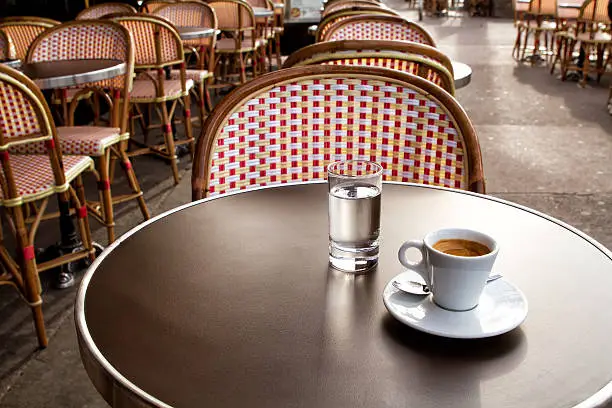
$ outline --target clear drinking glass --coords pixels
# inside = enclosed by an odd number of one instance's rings
[[[329,257],[330,263],[334,268],[348,272],[362,272],[374,266],[378,262],[382,179],[382,167],[374,162],[355,160],[331,163],[328,168],[329,204]]]

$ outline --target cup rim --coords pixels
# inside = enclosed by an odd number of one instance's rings
[[[424,238],[423,241],[426,247],[438,255],[458,260],[475,260],[482,259],[496,255],[499,249],[499,245],[495,239],[489,235],[478,230],[467,228],[443,228],[427,233]],[[490,252],[483,255],[467,257],[445,253],[434,248],[429,242],[429,238],[435,234],[443,232],[444,231],[469,232],[478,234],[485,237],[493,243],[493,248],[489,248]],[[488,247],[489,245],[480,241],[475,239],[470,239]],[[459,237],[455,239],[468,239]]]
[[[343,179],[352,179],[367,178],[376,177],[381,175],[383,171],[383,167],[379,163],[372,161],[366,160],[353,159],[349,160],[340,160],[333,162],[328,165],[327,170],[328,175],[333,175],[333,177]],[[347,163],[363,163],[373,165],[376,169],[376,171],[370,174],[362,175],[342,175],[332,171],[331,169],[340,164],[345,164]]]

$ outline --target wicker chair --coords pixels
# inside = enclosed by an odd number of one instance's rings
[[[275,44],[276,40],[275,29],[276,20],[274,17],[274,3],[270,0],[245,0],[252,8],[260,8],[269,10],[273,15],[270,17],[255,17],[257,38],[265,45],[260,50],[259,66],[262,73],[265,72],[265,59],[268,58],[270,70],[272,69],[272,61],[274,52],[273,48],[277,49],[277,65],[280,61],[280,48]]]
[[[188,50],[197,57],[196,69],[186,69],[186,77],[194,82],[195,86],[192,90],[192,94],[198,102],[200,109],[200,120],[202,125],[206,114],[205,109],[212,110],[212,105],[208,86],[214,82],[216,34],[209,38],[196,39],[183,41],[184,50]],[[214,10],[209,5],[195,1],[171,3],[157,9],[152,14],[165,18],[177,27],[205,27],[217,30],[218,26],[217,19]],[[170,71],[170,79],[180,80],[180,70],[175,70]]]
[[[205,197],[267,185],[326,179],[326,165],[336,160],[361,159],[379,162],[384,167],[384,180],[436,185],[485,193],[485,187],[480,149],[475,131],[465,112],[452,96],[427,80],[405,73],[375,67],[347,66],[309,66],[285,69],[262,76],[240,87],[219,103],[206,122],[206,135],[198,141],[192,176],[192,198],[196,200]]]
[[[0,30],[6,33],[13,42],[15,49],[15,59],[24,60],[31,44],[37,36],[47,29],[60,24],[59,21],[38,17],[11,17],[0,20]]]
[[[520,60],[525,60],[530,36],[532,34],[534,35],[533,52],[530,58],[532,64],[536,63],[541,52],[541,39],[543,34],[545,46],[545,55],[549,56],[553,56],[553,36],[557,28],[556,22],[557,4],[557,0],[532,0],[529,5],[529,9],[524,15],[524,20],[517,23],[517,38],[514,44],[520,47],[515,55],[520,56]],[[520,46],[520,37],[524,34],[523,44]]]
[[[138,11],[133,7],[125,3],[102,3],[104,4],[95,5],[88,8],[82,11],[76,16],[76,20],[84,20],[99,19],[111,14],[122,13],[130,13],[134,14]]]
[[[564,81],[568,71],[572,69],[579,69],[582,73],[582,78],[580,85],[584,87],[589,73],[596,72],[598,83],[606,70],[606,66],[610,59],[610,55],[604,60],[606,50],[611,51],[612,41],[612,37],[609,31],[611,22],[608,16],[608,0],[587,0],[583,4],[580,10],[577,26],[567,30],[565,37],[561,40],[558,53],[561,59],[561,76]],[[573,53],[577,46],[583,48],[586,56],[582,67],[578,67],[573,61]],[[596,56],[596,65],[593,67],[590,60],[591,55]]]
[[[327,15],[344,10],[358,10],[361,8],[381,8],[385,9],[387,8],[384,4],[380,3],[372,2],[364,0],[351,0],[353,1],[337,2],[329,6],[324,8],[320,16],[324,19]]]
[[[0,285],[10,285],[16,288],[32,309],[39,345],[45,347],[48,341],[46,336],[42,308],[41,288],[38,273],[70,262],[87,258],[92,260],[95,256],[91,241],[81,177],[82,172],[93,168],[92,159],[86,156],[72,156],[62,157],[54,124],[49,109],[41,92],[32,81],[16,70],[0,65],[0,162],[2,170],[0,174],[0,205],[4,207],[10,229],[15,236],[16,256],[12,256],[2,244],[0,248]],[[73,208],[78,218],[79,229],[84,249],[37,265],[34,244],[36,233],[45,213],[49,198],[55,195],[59,198],[61,208]],[[44,146],[44,155],[11,154],[8,149],[28,150],[31,144]],[[26,221],[30,208],[36,204],[38,212],[30,223]],[[70,185],[71,181],[75,183],[75,190]]]
[[[34,41],[26,58],[27,63],[68,60],[97,59],[109,59],[123,61],[127,64],[125,73],[109,80],[83,84],[73,89],[75,93],[68,109],[67,126],[57,128],[63,155],[84,155],[94,157],[96,162],[100,203],[90,204],[91,214],[106,226],[109,244],[115,240],[113,205],[132,199],[137,200],[145,221],[150,217],[142,192],[130,161],[125,152],[125,146],[130,136],[127,132],[128,104],[121,104],[124,98],[128,98],[132,83],[134,56],[130,33],[123,27],[110,21],[80,20],[63,24],[47,30]],[[97,106],[101,100],[107,102],[110,110],[110,122],[108,127],[94,126],[71,126],[74,122],[74,115],[80,96],[93,93]],[[120,160],[132,192],[131,194],[112,197],[110,169],[116,159]],[[102,211],[97,210],[101,205]]]
[[[14,44],[11,38],[4,31],[0,31],[0,60],[15,60],[16,52]]]
[[[215,76],[224,78],[225,82],[231,83],[228,73],[224,71],[236,62],[239,68],[239,83],[245,83],[247,79],[246,74],[247,63],[250,57],[252,64],[254,77],[258,75],[259,69],[258,65],[259,53],[266,44],[257,36],[256,23],[252,8],[248,3],[240,0],[211,0],[208,4],[213,8],[218,20],[219,29],[225,32],[229,36],[218,41],[216,47],[217,60],[215,66],[224,70],[223,74]]]
[[[149,13],[153,13],[158,9],[170,3],[176,3],[176,1],[172,0],[149,0],[145,2],[144,2],[140,8],[140,12]]]
[[[364,6],[349,10],[342,10],[326,15],[318,25],[315,35],[315,41],[320,42],[330,28],[336,23],[347,19],[354,16],[373,15],[388,15],[400,17],[399,13],[398,13],[393,10],[374,5],[369,7],[362,7]]]
[[[175,185],[180,183],[175,146],[187,144],[192,154],[194,141],[191,125],[191,112],[190,91],[194,85],[193,81],[186,78],[186,67],[182,41],[175,27],[165,19],[155,15],[138,15],[117,17],[113,19],[128,29],[132,35],[135,51],[135,68],[142,71],[140,75],[134,82],[130,100],[135,116],[140,117],[145,139],[144,143],[134,139],[134,130],[131,131],[131,142],[142,148],[128,152],[130,156],[146,154],[154,154],[170,162]],[[148,130],[155,125],[147,125],[144,121],[142,107],[146,105],[150,108],[154,107],[160,121],[165,142],[160,144],[148,144]],[[183,106],[184,114],[185,138],[181,140],[175,140],[172,127],[173,116],[179,103]],[[164,69],[179,66],[179,79],[167,79]],[[171,102],[170,108],[166,105]]]
[[[357,40],[346,40],[317,43],[303,48],[297,51],[288,58],[283,67],[288,68],[295,66],[314,65],[318,64],[329,65],[352,65],[375,66],[393,69],[419,76],[432,82],[454,95],[454,84],[452,63],[448,57],[435,48],[423,44],[395,41]]]
[[[409,41],[429,45],[435,48],[435,42],[428,32],[417,24],[404,19],[400,17],[377,15],[368,15],[366,16],[353,16],[344,20],[334,23],[322,38],[322,41],[355,40],[380,40]]]

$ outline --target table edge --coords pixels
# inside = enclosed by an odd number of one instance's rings
[[[453,78],[455,87],[457,89],[463,88],[471,83],[471,79],[473,72],[473,71],[470,65],[464,63],[459,61],[451,60],[451,63],[460,64],[466,66],[469,70],[469,74],[462,78]]]
[[[32,79],[39,88],[44,89],[58,89],[80,85],[91,82],[95,82],[113,78],[119,75],[125,74],[127,70],[127,63],[119,60],[112,60],[119,62],[119,64],[109,67],[86,72],[88,73],[58,76],[39,79],[33,77]],[[98,79],[89,79],[76,81],[72,79],[78,76],[88,78],[103,72],[113,72],[109,77]],[[27,63],[23,65],[33,64],[37,64],[35,63]],[[45,62],[54,62],[52,61],[42,61]]]
[[[259,187],[206,198],[185,204],[167,211],[152,218],[133,228],[120,237],[100,254],[86,272],[79,287],[76,298],[74,312],[76,331],[82,361],[90,379],[98,391],[110,406],[122,406],[130,401],[139,407],[150,407],[173,408],[135,385],[114,368],[97,347],[92,338],[85,320],[85,298],[88,286],[96,270],[106,257],[123,242],[139,231],[161,219],[183,210],[211,201],[245,193],[267,189],[316,184],[325,184],[327,181],[309,181]],[[385,182],[385,184],[415,187],[440,190],[482,198],[519,209],[548,220],[577,235],[595,247],[612,261],[612,252],[596,240],[574,227],[555,218],[528,207],[499,198],[482,194],[442,187],[414,183],[392,182]],[[612,379],[606,385],[583,401],[571,408],[601,408],[612,402]],[[119,401],[118,405],[114,404]]]

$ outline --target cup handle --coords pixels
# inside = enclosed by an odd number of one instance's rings
[[[405,267],[418,273],[430,287],[431,283],[427,271],[425,267],[426,260],[425,245],[423,240],[411,240],[403,243],[398,252],[398,258],[400,263]],[[422,256],[421,260],[418,262],[411,262],[407,259],[406,254],[407,250],[411,248],[416,248],[421,252]]]

